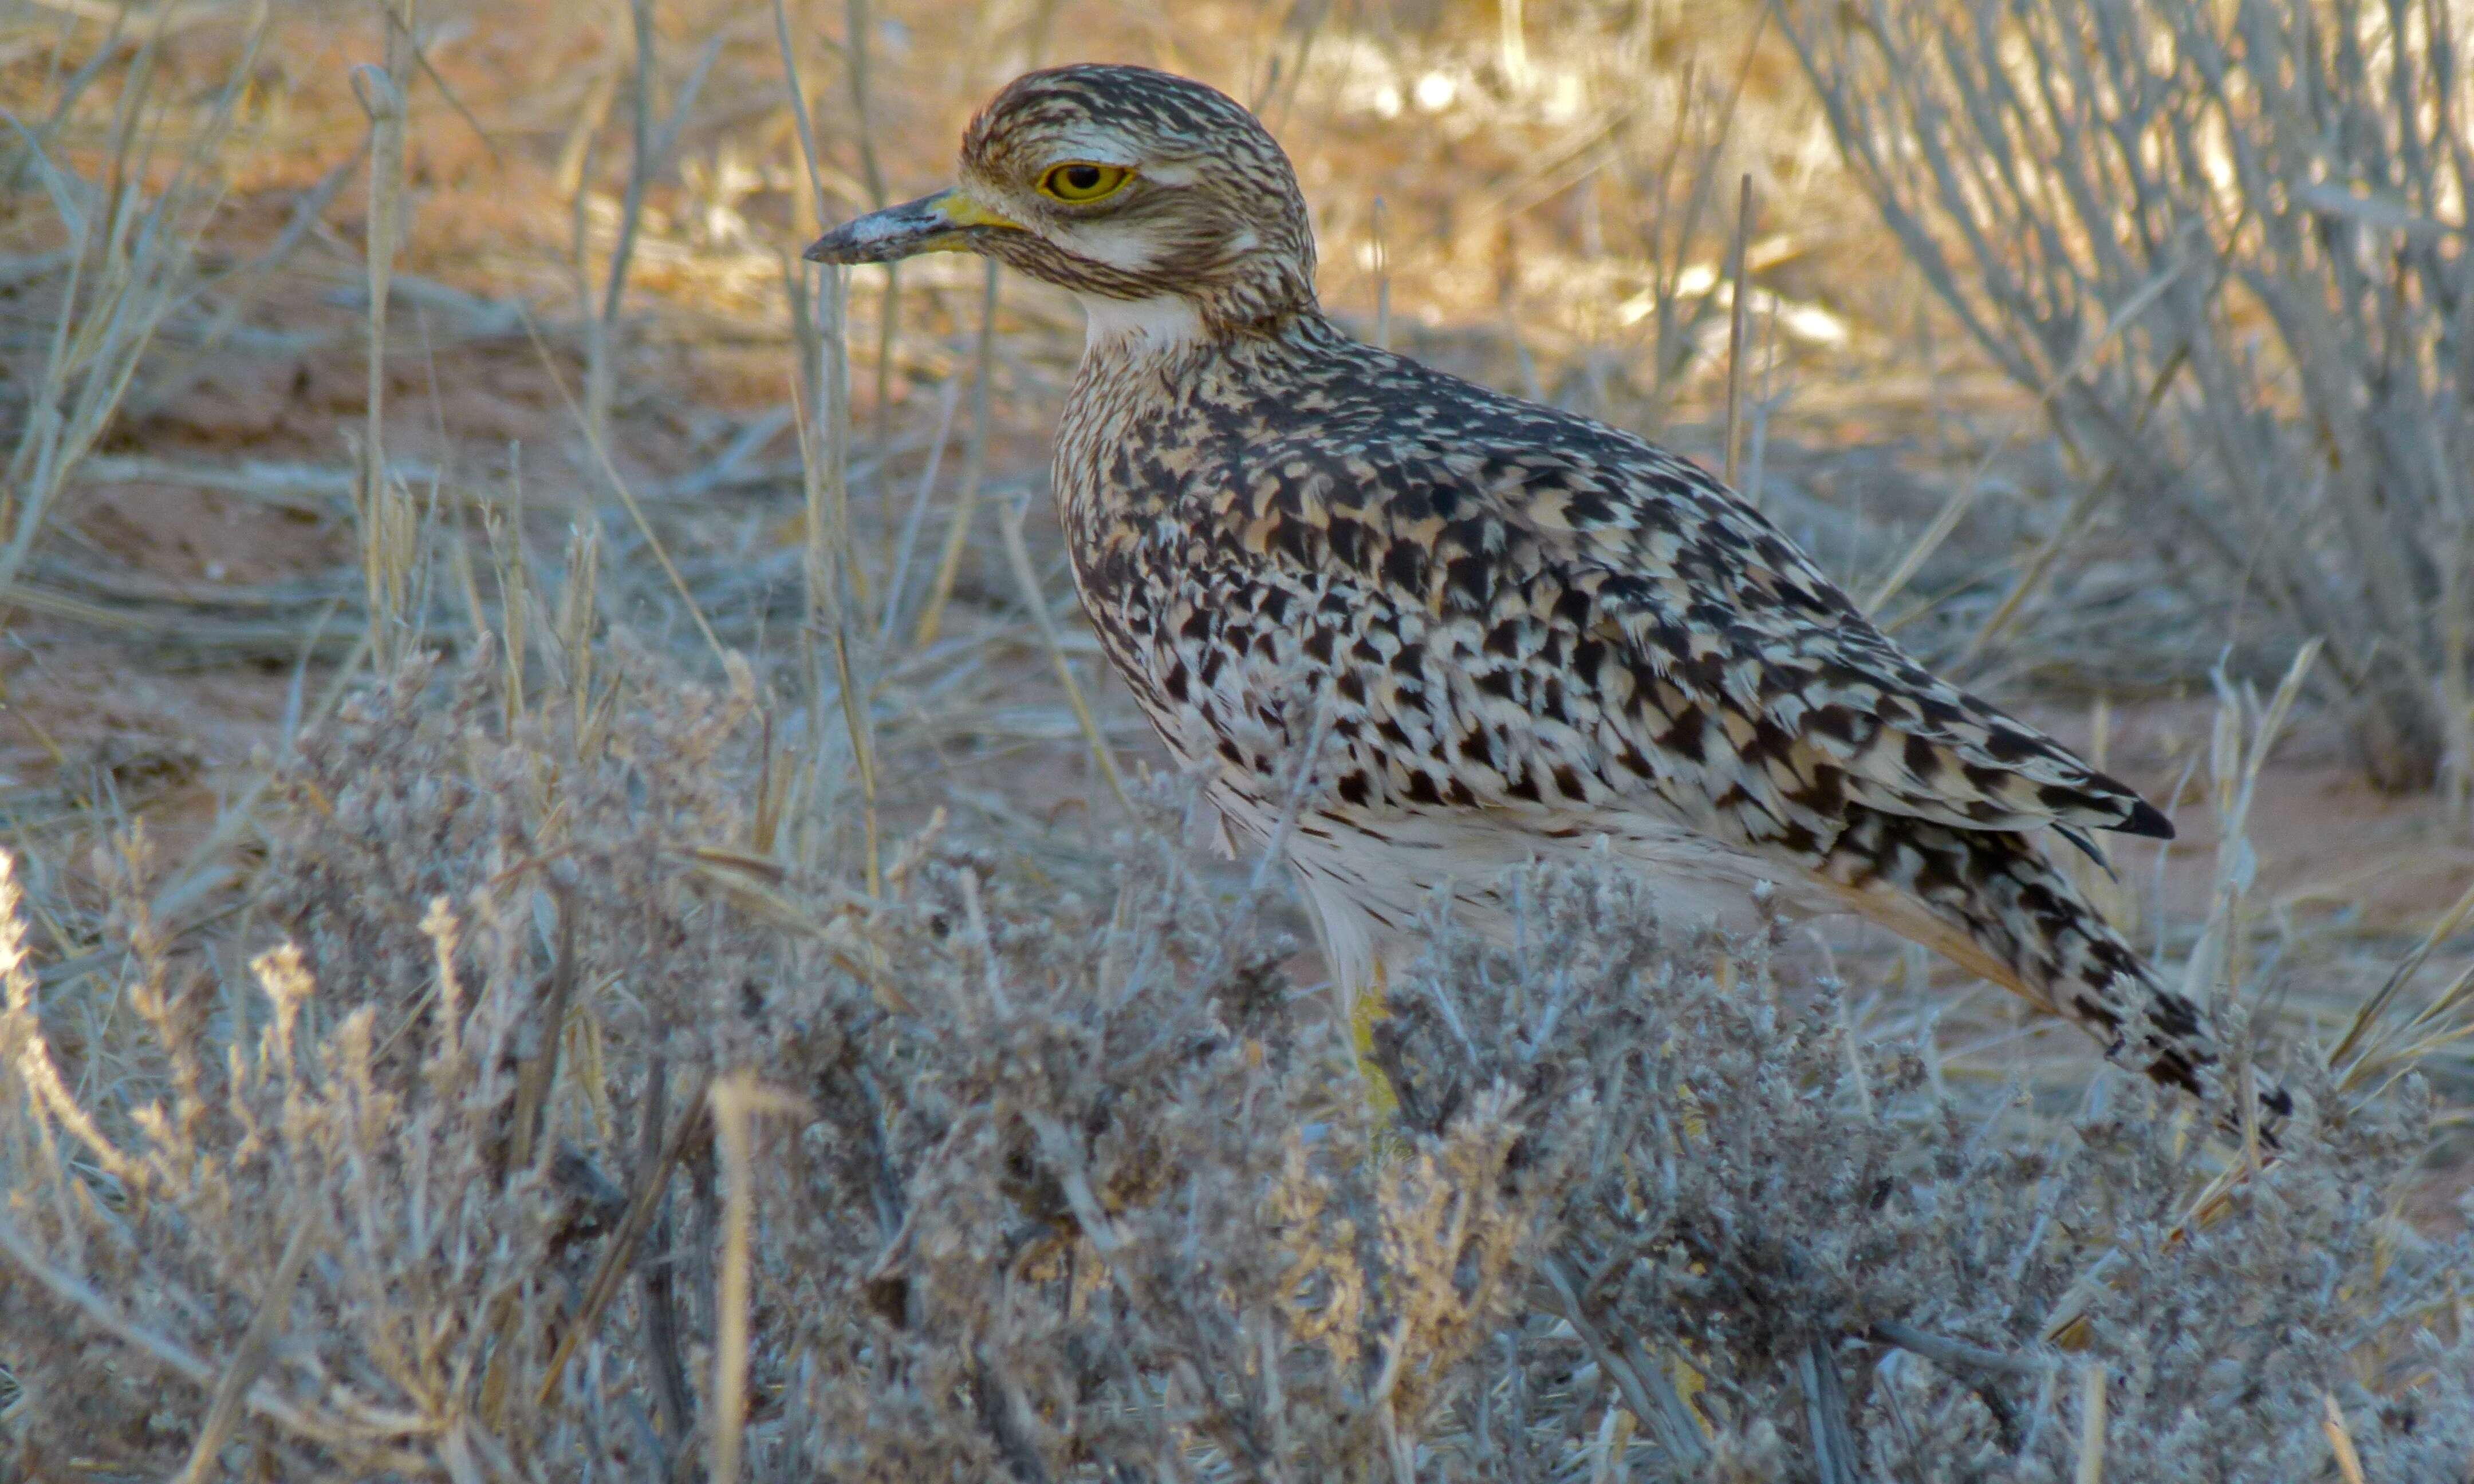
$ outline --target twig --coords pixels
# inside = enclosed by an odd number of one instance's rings
[[[692,1424],[693,1400],[680,1352],[675,1289],[669,1257],[666,1201],[656,1194],[649,1232],[651,1243],[636,1269],[644,1311],[646,1347],[655,1383],[655,1400],[667,1444],[674,1455],[684,1445]],[[638,1150],[639,1200],[647,1182],[655,1191],[667,1192],[670,1158],[664,1137],[668,1085],[667,1058],[656,1052],[649,1060]]]
[[[1820,1484],[1858,1484],[1857,1469],[1861,1456],[1847,1421],[1847,1400],[1830,1338],[1817,1334],[1810,1337],[1796,1355],[1797,1373],[1805,1402],[1807,1429]]]
[[[867,0],[845,0],[844,57],[862,172],[872,209],[882,209],[888,203],[887,188],[874,139],[871,90],[871,22]],[[884,287],[880,300],[876,370],[873,442],[881,446],[890,439],[891,385],[900,304],[900,264],[884,264]]]
[[[363,65],[353,70],[352,84],[369,121],[369,194],[365,254],[369,300],[365,312],[365,411],[356,508],[369,610],[365,620],[374,634],[379,670],[388,672],[400,658],[404,600],[418,534],[408,501],[397,499],[398,486],[387,477],[384,450],[385,370],[389,291],[401,228],[399,220],[406,151],[405,83],[409,28],[391,24],[386,27],[384,67]],[[410,1],[391,0],[391,8]]]
[[[2015,1454],[2023,1444],[2016,1412],[2007,1396],[1995,1386],[1992,1377],[2003,1376],[2025,1377],[2050,1376],[2057,1367],[2032,1357],[2008,1354],[1918,1329],[1896,1322],[1880,1322],[1872,1327],[1867,1337],[1901,1349],[1933,1362],[1965,1381],[1996,1424],[2004,1447]]]
[[[319,1224],[313,1208],[301,1212],[264,1297],[214,1387],[208,1410],[178,1484],[203,1484],[221,1473],[220,1452],[239,1418],[248,1394],[267,1361],[272,1343],[288,1322],[292,1299],[309,1253],[310,1240]]]
[[[558,890],[559,939],[550,981],[543,996],[540,1041],[520,1070],[511,1122],[505,1178],[511,1182],[533,1166],[540,1127],[557,1071],[567,1004],[576,978],[575,906],[566,892]],[[521,1315],[512,1290],[494,1304],[496,1341],[480,1390],[480,1414],[491,1430],[497,1431],[504,1422],[504,1408],[520,1349],[516,1330]]]
[[[631,114],[632,155],[616,241],[608,267],[598,318],[605,325],[616,320],[622,299],[640,225],[644,195],[655,167],[653,81],[656,64],[652,0],[628,0],[636,58]]]
[[[387,18],[392,28],[401,33],[412,59],[456,115],[464,122],[483,146],[495,166],[503,171],[505,160],[494,137],[439,72],[408,25],[408,14],[403,17],[388,11]]]
[[[2346,1484],[2365,1484],[2365,1475],[2358,1450],[2352,1439],[2341,1410],[2332,1392],[2323,1392],[2324,1414],[2321,1426],[2330,1443],[2335,1460]]]
[[[995,365],[995,331],[1001,277],[999,263],[990,258],[984,265],[983,292],[973,398],[973,423],[962,489],[949,526],[930,596],[913,634],[913,647],[924,649],[934,642],[940,631],[942,616],[953,590],[984,482],[988,445],[992,433],[992,386]]]
[[[900,613],[926,513],[944,462],[962,388],[958,373],[948,377],[939,400],[935,429],[929,443],[929,454],[894,546],[876,639],[880,647],[889,643]]]
[[[1900,1322],[1884,1321],[1872,1326],[1868,1337],[1909,1352],[1953,1372],[2001,1375],[2027,1377],[2039,1376],[2055,1369],[2052,1362],[2033,1356],[2011,1354],[1925,1331]]]
[[[634,1200],[587,1284],[573,1318],[552,1354],[537,1396],[537,1405],[547,1406],[575,1349],[594,1328],[601,1312],[615,1293],[666,1191],[669,1176],[691,1143],[709,1128],[709,1074],[687,1101],[680,1122],[672,1129],[658,1160],[637,1173],[638,1186]]]
[[[1370,227],[1373,256],[1376,305],[1374,343],[1378,348],[1388,351],[1391,347],[1391,268],[1388,251],[1387,210],[1385,199],[1378,194],[1372,201]]]
[[[723,1215],[723,1249],[716,1304],[710,1474],[714,1484],[737,1484],[743,1451],[752,1340],[750,1307],[753,1271],[754,1119],[764,1113],[793,1111],[803,1106],[796,1099],[760,1085],[752,1070],[740,1069],[716,1080],[707,1097],[728,1184]]]
[[[1614,1381],[1628,1407],[1686,1475],[1706,1466],[1710,1454],[1698,1423],[1664,1375],[1654,1368],[1636,1368],[1618,1354],[1597,1331],[1579,1301],[1574,1285],[1560,1259],[1548,1258],[1539,1269],[1552,1289],[1559,1310],[1607,1376]]]
[[[541,1010],[540,1041],[521,1070],[516,1093],[507,1172],[510,1178],[531,1166],[550,1091],[557,1074],[568,1003],[577,977],[576,930],[577,910],[570,894],[555,887],[551,892],[559,913],[557,953]]]
[[[631,156],[615,242],[599,301],[585,305],[589,365],[586,402],[588,415],[606,439],[614,387],[620,311],[641,227],[645,198],[654,179],[666,170],[702,87],[721,51],[724,34],[710,36],[680,89],[668,117],[656,127],[653,82],[656,66],[653,0],[629,0],[637,56],[631,108]]]
[[[1745,279],[1745,264],[1754,205],[1754,187],[1749,171],[1740,178],[1738,214],[1730,259],[1729,281],[1733,289],[1725,406],[1723,479],[1732,490],[1737,484],[1741,444],[1741,404],[1745,353],[1745,338],[1750,294]]]
[[[2101,1362],[2090,1362],[2082,1370],[2082,1424],[2075,1484],[2101,1484],[2106,1439],[2107,1377]]]
[[[833,655],[840,709],[853,751],[853,761],[861,784],[866,880],[870,897],[883,896],[881,832],[870,704],[855,682],[847,632],[837,609],[834,625],[828,635]]]
[[[1131,814],[1135,811],[1114,757],[1073,675],[1024,539],[1020,512],[1008,509],[1000,513],[1000,526],[1009,564],[1072,710],[1095,760],[1120,803]]]
[[[778,56],[781,60],[796,134],[801,149],[813,226],[821,227],[823,199],[819,160],[804,88],[798,73],[784,0],[772,0]]]
[[[1030,1434],[1030,1421],[1018,1388],[990,1365],[984,1347],[974,1347],[972,1353],[973,1391],[978,1412],[1016,1479],[1025,1484],[1047,1484],[1049,1474]]]
[[[654,40],[652,0],[627,0],[636,57],[631,96],[631,156],[615,243],[598,303],[592,301],[589,283],[583,280],[585,249],[581,239],[576,244],[579,291],[586,299],[587,363],[584,403],[588,422],[599,437],[607,439],[613,388],[614,335],[652,166]],[[578,179],[577,222],[581,226],[586,180]]]

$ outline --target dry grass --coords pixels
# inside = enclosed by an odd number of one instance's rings
[[[2322,692],[2351,705],[2362,762],[2385,786],[2422,790],[2445,773],[2461,804],[2474,782],[2474,682],[2468,673],[2474,501],[2462,473],[2474,454],[2465,318],[2474,300],[2463,236],[2474,154],[2465,105],[2466,15],[2447,4],[2111,3],[2018,5],[1924,2],[1792,10],[1790,27],[1860,180],[1938,292],[2001,367],[2044,400],[2087,472],[2086,518],[2112,498],[2170,518],[2185,585],[2206,594],[2241,591],[2287,643],[2316,635],[2328,644]]]
[[[762,848],[771,737],[746,671],[723,693],[681,683],[617,635],[604,678],[513,707],[487,644],[452,679],[418,662],[347,706],[284,775],[254,910],[281,943],[231,977],[206,970],[154,926],[143,837],[131,838],[111,880],[130,1028],[100,1037],[39,1003],[14,881],[7,897],[5,1321],[19,1395],[7,1413],[12,1456],[31,1474],[495,1477],[590,1468],[626,1477],[1308,1478],[1672,1477],[2067,1476],[2100,1447],[2107,1478],[2237,1476],[2329,1452],[2328,1417],[2377,1477],[2443,1477],[2474,1446],[2454,1277],[2466,1246],[2419,1234],[2392,1209],[2430,1136],[2427,1093],[2361,1099],[2322,1074],[2299,1079],[2319,1114],[2200,1224],[2181,1215],[2210,1170],[2180,1110],[2114,1076],[2053,1117],[1948,1090],[1928,1042],[1856,1037],[1840,985],[1779,979],[1768,944],[1672,943],[1621,884],[1580,876],[1529,882],[1528,940],[1494,957],[1451,936],[1393,998],[1376,1052],[1400,1112],[1374,1118],[1345,1032],[1290,975],[1273,902],[1198,878],[1178,840],[1191,788],[1157,784],[1096,891],[1060,891],[1044,862],[924,832],[895,844],[875,892]],[[2067,1307],[2085,1340],[2074,1354],[2041,1338]]]
[[[66,5],[0,21],[0,80],[12,112],[0,402],[34,450],[10,480],[7,984],[0,1073],[0,1471],[29,1477],[1889,1478],[2463,1477],[2474,1451],[2454,1205],[2470,1059],[2466,850],[2435,823],[2409,849],[2456,880],[2404,900],[2333,852],[2296,885],[2257,843],[2324,710],[2288,645],[2219,656],[2140,546],[2097,535],[2026,416],[1846,215],[1821,112],[1762,6],[1190,7],[1171,24],[1104,6],[872,7],[712,0],[517,27],[492,10],[190,7],[123,21]],[[1075,47],[1193,70],[1257,103],[1295,147],[1321,217],[1332,306],[1419,354],[1704,448],[1916,639],[2042,715],[2078,714],[2087,686],[2196,689],[2186,738],[2096,725],[2212,845],[2090,871],[2194,989],[2246,1014],[2316,1110],[2265,1173],[2051,1034],[1866,937],[1713,944],[1663,932],[1618,882],[1537,880],[1524,950],[1492,960],[1451,935],[1395,998],[1377,1058],[1400,1108],[1380,1119],[1270,873],[1202,864],[1191,781],[1167,778],[1067,596],[1038,469],[1079,325],[1044,289],[948,260],[842,282],[791,261],[815,221],[937,182],[959,116],[1007,74]]]

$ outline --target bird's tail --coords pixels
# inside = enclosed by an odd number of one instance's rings
[[[1823,875],[1841,891],[1847,905],[2090,1031],[2115,1062],[2208,1101],[2237,1129],[2236,1105],[2223,1088],[2223,1054],[2203,1007],[2165,985],[2068,877],[2022,832],[1966,829],[1857,807],[1823,866]],[[2292,1108],[2281,1087],[2259,1083],[2259,1129],[2268,1142]]]

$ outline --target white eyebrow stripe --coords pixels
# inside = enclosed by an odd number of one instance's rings
[[[1131,166],[1142,154],[1132,141],[1113,131],[1085,126],[1062,132],[1054,141],[1055,151],[1046,169],[1061,163],[1087,162]]]

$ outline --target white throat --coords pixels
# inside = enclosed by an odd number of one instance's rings
[[[1202,329],[1199,312],[1191,300],[1172,294],[1135,301],[1085,294],[1079,297],[1087,317],[1086,354],[1106,347],[1150,354],[1189,344],[1201,338]]]

